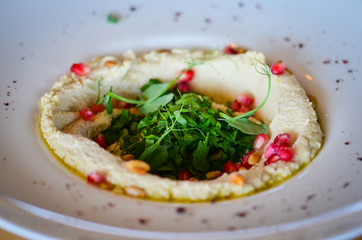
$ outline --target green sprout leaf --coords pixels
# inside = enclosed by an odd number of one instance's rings
[[[201,171],[205,171],[205,169],[208,169],[209,165],[208,160],[207,162],[207,157],[209,150],[208,143],[207,139],[203,141],[200,141],[194,153],[193,158],[193,165],[195,168],[196,169]]]
[[[160,106],[164,106],[168,103],[174,98],[174,94],[173,93],[169,93],[169,94],[164,95],[151,102],[148,102],[141,106],[139,109],[140,112],[146,115],[148,113],[156,111]]]
[[[267,125],[263,124],[258,124],[253,122],[246,118],[242,118],[234,119],[236,118],[231,118],[226,121],[230,124],[229,125],[240,130],[241,131],[246,134],[255,135],[263,133],[267,133],[268,129]]]
[[[168,89],[169,85],[169,83],[157,83],[159,84],[154,84],[148,87],[143,93],[141,97],[141,99],[151,99],[159,97],[163,93],[164,89]]]

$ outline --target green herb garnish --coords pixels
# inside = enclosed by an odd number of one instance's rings
[[[175,97],[166,105],[161,107],[156,111],[148,113],[144,118],[140,119],[135,116],[131,117],[123,112],[119,118],[112,121],[112,127],[119,136],[115,136],[113,130],[105,131],[106,139],[117,138],[116,142],[124,152],[122,154],[132,154],[137,158],[146,162],[151,166],[151,172],[163,176],[177,176],[177,172],[182,169],[189,169],[197,179],[204,179],[207,172],[211,171],[222,170],[222,165],[229,160],[238,162],[243,155],[252,149],[254,137],[253,135],[248,135],[232,127],[225,121],[217,121],[220,117],[220,112],[211,108],[212,103],[208,97],[202,96],[194,93],[178,94],[175,93]],[[136,131],[128,128],[118,129],[119,126],[126,125],[131,126],[137,124]],[[125,119],[129,120],[125,123]],[[132,146],[136,146],[132,150]]]

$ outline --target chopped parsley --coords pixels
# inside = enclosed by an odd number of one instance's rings
[[[228,161],[239,162],[241,157],[252,149],[255,136],[243,132],[231,126],[225,121],[220,121],[220,115],[219,111],[211,108],[211,103],[210,98],[192,93],[175,96],[167,105],[161,107],[156,111],[151,112],[142,118],[139,114],[131,114],[127,111],[123,110],[121,115],[112,121],[111,127],[104,132],[107,141],[114,142],[122,149],[122,155],[127,154],[132,154],[138,159],[145,161],[151,166],[151,172],[164,177],[176,177],[179,170],[184,169],[188,169],[192,172],[193,176],[199,179],[205,179],[205,173],[212,171],[222,170],[222,165]]]

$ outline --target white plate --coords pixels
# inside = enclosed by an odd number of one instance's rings
[[[0,227],[29,238],[102,239],[114,239],[118,236],[133,239],[137,238],[172,239],[239,239],[243,238],[298,239],[333,237],[354,237],[362,234],[362,193],[361,189],[362,173],[362,129],[361,125],[362,55],[362,31],[360,25],[362,18],[359,11],[362,7],[362,1],[339,2],[335,1],[185,1],[11,1],[0,2],[0,24],[1,41],[0,68],[0,118],[1,134],[0,159]],[[91,186],[70,173],[49,154],[39,138],[37,122],[39,113],[38,100],[63,73],[67,73],[72,63],[85,61],[95,56],[111,54],[120,54],[129,49],[140,51],[156,48],[185,47],[220,47],[234,41],[247,48],[264,52],[270,64],[280,59],[285,61],[307,91],[318,98],[318,111],[326,136],[324,147],[312,163],[295,176],[276,187],[249,197],[214,203],[180,204],[153,202],[118,196]],[[108,13],[116,13],[121,16],[120,21],[114,24],[107,22]]]

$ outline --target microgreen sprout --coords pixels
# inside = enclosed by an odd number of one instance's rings
[[[271,72],[269,67],[263,63],[256,59],[256,61],[260,63],[262,65],[260,69],[257,68],[257,65],[255,65],[255,70],[260,74],[268,77],[268,88],[266,96],[263,101],[258,107],[243,114],[235,117],[231,117],[223,113],[220,113],[220,116],[224,118],[230,125],[241,130],[242,131],[246,133],[253,134],[257,133],[258,134],[267,131],[267,127],[265,125],[261,124],[257,124],[247,119],[248,118],[253,115],[256,111],[263,107],[269,97],[271,88]]]
[[[255,65],[255,70],[260,74],[268,77],[268,88],[266,96],[261,104],[256,108],[252,110],[237,117],[236,118],[236,119],[241,118],[248,117],[252,115],[258,110],[264,106],[264,105],[267,101],[269,97],[271,88],[271,72],[269,67],[263,63],[258,60],[255,61],[259,62],[262,66],[260,71],[257,67],[257,65]]]

